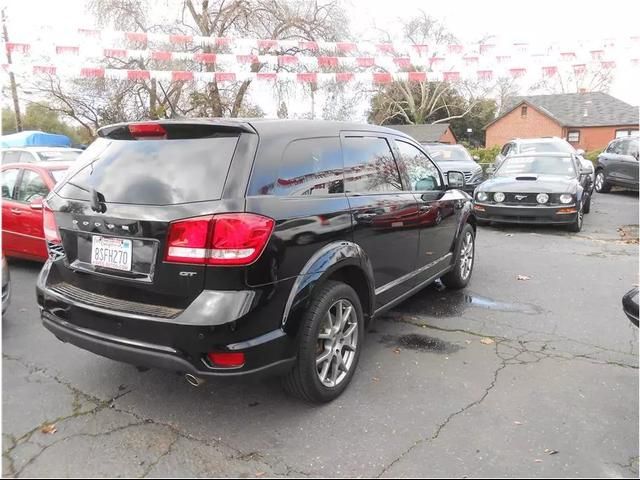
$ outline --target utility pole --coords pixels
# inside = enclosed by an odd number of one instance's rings
[[[15,78],[14,72],[10,71],[9,76],[13,100],[16,125],[17,132],[22,132],[22,122]],[[4,7],[1,14],[2,16],[3,34],[6,50],[7,61],[10,66],[12,64],[11,53],[9,46],[9,41],[6,20],[6,7]]]

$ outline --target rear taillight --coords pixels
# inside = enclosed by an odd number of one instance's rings
[[[43,205],[43,227],[45,239],[48,242],[56,244],[61,244],[61,239],[60,234],[56,224],[55,215],[53,211],[49,207],[45,202]]]
[[[165,258],[166,262],[217,265],[247,265],[255,261],[262,253],[269,239],[273,229],[274,223],[272,219],[258,215],[246,213],[231,213],[180,220],[170,224]]]
[[[140,123],[136,124],[132,124],[128,125],[129,132],[134,138],[139,139],[152,138],[156,139],[161,138],[166,138],[167,133],[165,128],[162,125],[153,123]]]
[[[207,357],[212,365],[217,367],[230,368],[235,368],[243,366],[245,362],[245,357],[244,353],[240,352],[226,352],[222,353],[214,352],[209,352]]]

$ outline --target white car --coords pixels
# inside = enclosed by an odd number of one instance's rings
[[[504,159],[508,156],[526,153],[544,153],[548,152],[571,153],[577,155],[583,168],[590,171],[591,180],[591,184],[594,185],[595,179],[595,170],[592,162],[584,158],[584,150],[580,149],[576,149],[567,141],[559,137],[539,137],[535,138],[520,139],[516,138],[506,143],[496,157],[494,165],[494,170],[498,168]]]
[[[2,165],[10,163],[30,163],[46,161],[75,161],[79,155],[83,152],[83,150],[74,148],[64,147],[12,147],[0,149],[1,161]]]

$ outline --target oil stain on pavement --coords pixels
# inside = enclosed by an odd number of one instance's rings
[[[396,347],[423,352],[429,352],[443,354],[448,354],[455,353],[463,347],[437,338],[421,334],[408,334],[398,336],[394,335],[386,335],[382,337],[379,342],[389,347]]]

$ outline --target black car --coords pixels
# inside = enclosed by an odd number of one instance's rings
[[[639,291],[638,287],[635,287],[624,295],[622,300],[623,310],[627,316],[630,321],[637,327],[639,324],[639,305],[638,303]]]
[[[472,195],[476,187],[484,181],[484,176],[482,168],[474,159],[463,145],[453,145],[437,143],[431,143],[429,144],[423,144],[430,156],[437,164],[444,173],[451,171],[459,171],[463,172],[466,184],[463,190]]]
[[[596,164],[595,190],[599,193],[608,193],[612,186],[618,186],[633,190],[638,190],[639,184],[639,136],[630,136],[617,139],[610,142],[607,147],[598,157]]]
[[[365,327],[374,317],[439,278],[450,288],[463,288],[470,279],[474,258],[475,220],[469,195],[446,185],[465,186],[461,172],[451,172],[445,177],[414,140],[397,131],[368,125],[312,121],[211,119],[119,124],[103,128],[65,180],[47,197],[43,222],[51,255],[37,281],[37,298],[45,327],[61,340],[115,360],[180,372],[194,385],[209,377],[241,376],[259,372],[284,375],[284,388],[303,399],[321,402],[337,397],[351,380],[361,352]],[[311,219],[306,228],[316,229],[303,243],[285,227],[293,219]],[[337,228],[330,218],[348,222],[346,228]]]
[[[591,199],[590,172],[581,168],[581,164],[576,155],[561,153],[538,153],[508,156],[493,174],[491,178],[476,189],[474,200],[474,211],[480,224],[491,222],[542,224],[566,224],[571,231],[577,232],[581,230],[583,222],[583,214],[589,213]]]

